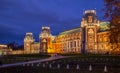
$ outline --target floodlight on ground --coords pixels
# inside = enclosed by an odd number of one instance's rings
[[[89,71],[92,71],[92,65],[89,65]]]
[[[104,68],[104,72],[108,72],[107,66],[105,64]]]

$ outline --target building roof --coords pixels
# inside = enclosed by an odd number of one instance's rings
[[[108,22],[102,21],[104,22],[100,22],[100,27],[98,31],[99,32],[109,31],[110,29],[110,22]]]
[[[58,36],[62,35],[66,35],[75,33],[80,32],[80,28],[73,28],[75,29],[68,30],[60,33]]]
[[[98,32],[103,32],[111,30],[110,29],[109,25],[110,23],[105,21],[101,21],[100,24],[100,26]],[[58,36],[71,34],[76,33],[81,31],[81,28],[73,28],[75,29],[67,30],[65,31],[60,33]]]
[[[32,44],[39,44],[41,42],[32,42]]]

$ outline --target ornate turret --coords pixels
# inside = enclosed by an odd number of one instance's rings
[[[99,22],[96,15],[96,11],[94,10],[86,10],[84,13],[81,23],[81,27],[84,27],[90,25],[88,26],[95,25],[99,26]]]
[[[42,27],[42,30],[39,36],[40,40],[42,38],[49,38],[47,37],[51,36],[50,29],[50,27],[44,26],[46,27]]]

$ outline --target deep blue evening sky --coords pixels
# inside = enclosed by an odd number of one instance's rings
[[[100,20],[103,19],[103,13],[102,9],[104,8],[104,4],[103,0],[0,0],[0,43],[3,44],[9,43],[15,41],[13,42],[21,43],[22,45],[24,37],[26,32],[31,32],[34,34],[34,38],[37,40],[38,40],[39,34],[41,31],[41,27],[44,26],[50,26],[51,30],[51,32],[53,35],[57,35],[61,32],[65,30],[66,30],[78,27],[80,26],[80,22],[83,14],[83,11],[87,9],[94,9],[96,8],[97,13],[98,17]]]

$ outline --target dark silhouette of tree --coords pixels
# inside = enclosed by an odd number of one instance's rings
[[[21,50],[19,49],[24,50],[24,46],[22,45],[17,46],[18,49]]]
[[[18,45],[17,43],[13,42],[8,44],[7,45],[8,48],[12,48],[13,50],[17,50],[24,49],[23,45]]]
[[[105,2],[105,8],[106,6],[105,11],[105,18],[107,18],[110,22],[110,33],[111,31],[110,38],[110,43],[115,45],[113,49],[114,50],[118,49],[119,47],[120,49],[120,44],[119,46],[120,40],[120,0],[104,0]]]
[[[0,61],[0,65],[2,65],[2,61]]]
[[[15,49],[16,47],[14,42],[7,44],[7,47],[10,48]]]

